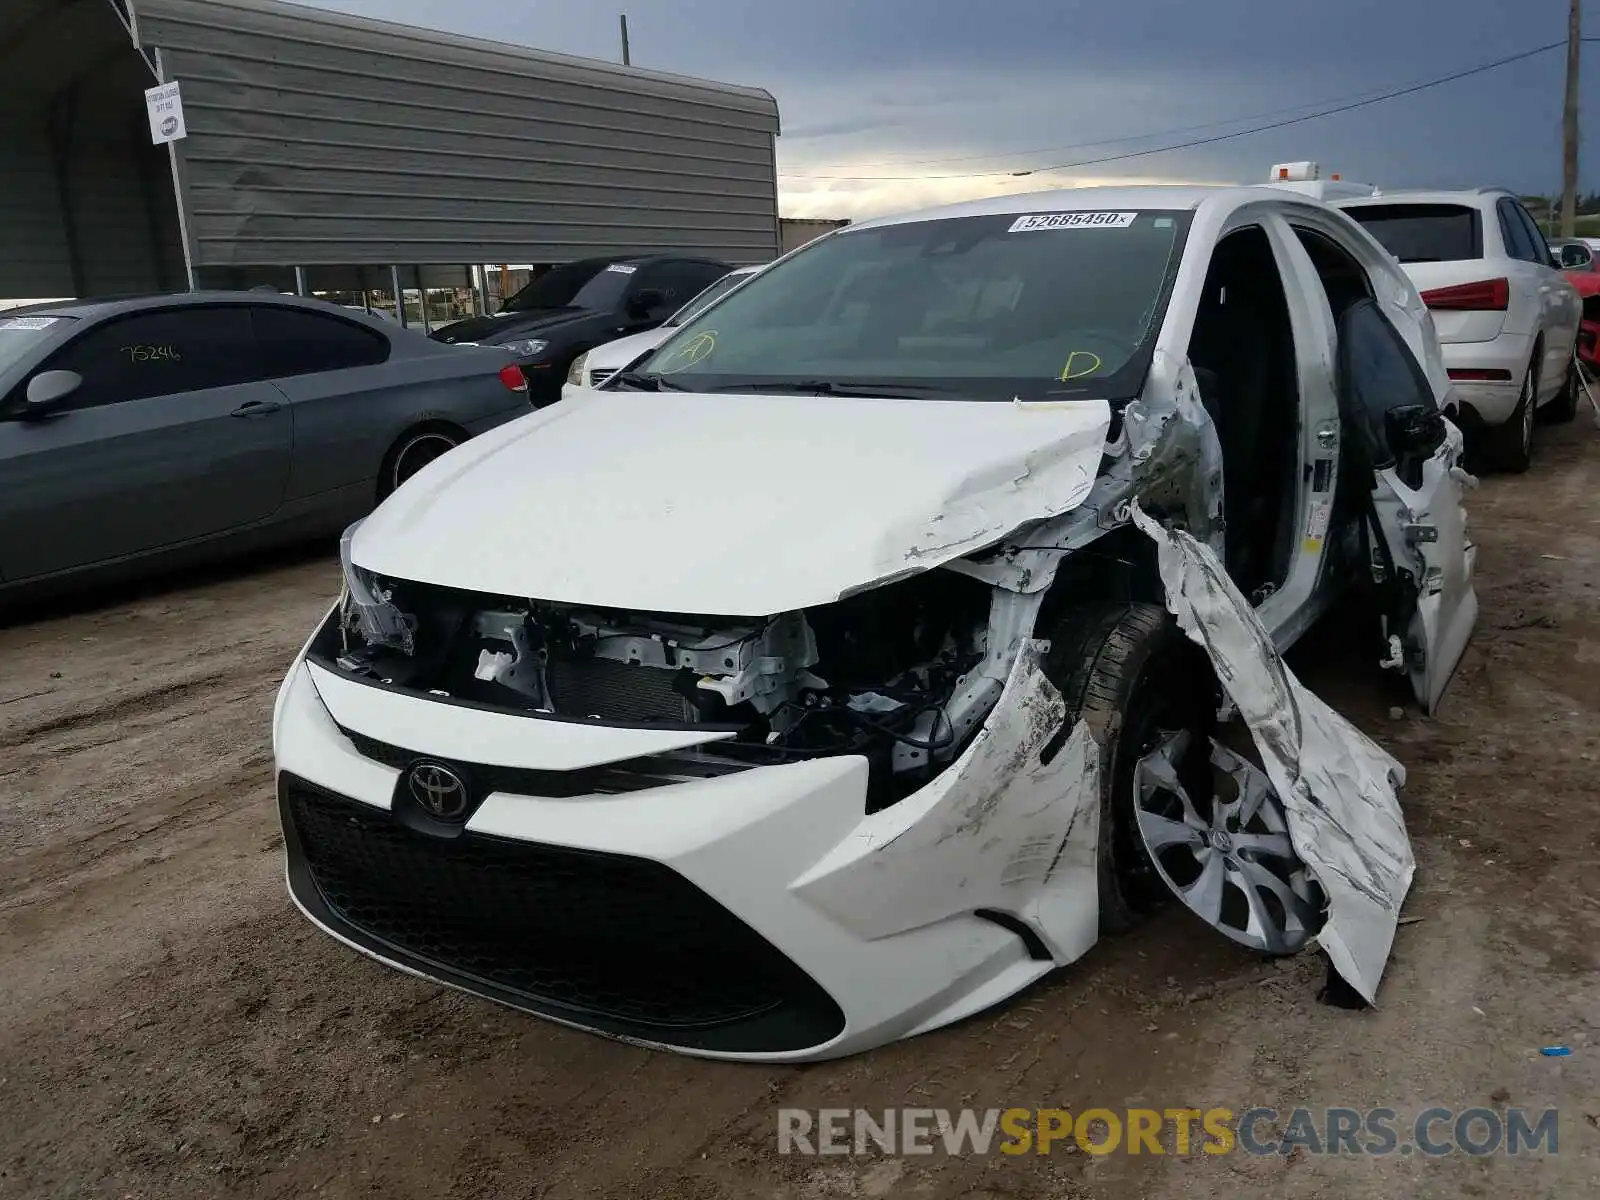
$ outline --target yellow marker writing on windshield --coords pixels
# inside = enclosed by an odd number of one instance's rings
[[[717,331],[705,331],[693,337],[669,357],[667,364],[661,369],[660,373],[669,374],[684,370],[697,364],[710,356],[715,351]]]
[[[1075,350],[1070,354],[1057,380],[1064,382],[1092,375],[1100,369],[1102,361],[1099,356],[1087,351]],[[1089,365],[1080,368],[1076,366],[1080,359],[1089,361]]]

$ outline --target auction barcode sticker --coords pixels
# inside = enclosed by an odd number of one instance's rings
[[[1090,228],[1125,228],[1131,225],[1138,215],[1134,212],[1090,212],[1076,211],[1025,215],[1018,218],[1010,227],[1008,232]]]

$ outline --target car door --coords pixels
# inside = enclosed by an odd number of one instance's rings
[[[1545,361],[1541,376],[1544,385],[1540,391],[1547,397],[1557,393],[1574,353],[1578,328],[1581,322],[1581,298],[1564,273],[1553,265],[1550,249],[1535,221],[1519,202],[1510,201],[1511,209],[1531,244],[1544,282],[1542,288],[1542,327],[1545,333]]]
[[[1384,620],[1389,666],[1406,672],[1418,701],[1432,714],[1461,658],[1476,621],[1478,605],[1474,584],[1475,550],[1467,537],[1458,463],[1462,447],[1461,433],[1445,419],[1426,375],[1398,331],[1372,299],[1351,304],[1339,321],[1338,380],[1341,415],[1360,486],[1369,489],[1364,521]]]
[[[6,398],[0,424],[0,571],[13,582],[147,552],[252,524],[270,517],[282,500],[289,465],[290,417],[279,393],[256,378],[255,344],[244,308],[190,306],[114,316],[91,326],[42,362],[38,369],[75,371],[83,382],[62,404],[31,418],[21,407],[26,378]]]
[[[1496,203],[1497,220],[1509,260],[1508,271],[1515,292],[1533,299],[1532,326],[1525,331],[1531,336],[1545,335],[1538,367],[1539,377],[1548,386],[1553,363],[1558,369],[1566,356],[1561,352],[1566,337],[1558,331],[1553,338],[1550,331],[1561,327],[1565,311],[1558,285],[1559,273],[1551,264],[1546,243],[1522,219],[1520,206],[1509,197],[1501,197]]]
[[[401,408],[407,383],[396,370],[384,367],[394,351],[388,335],[337,316],[284,305],[251,305],[250,317],[262,358],[262,373],[291,406],[293,444],[287,497],[297,499],[356,484],[376,487],[381,457],[406,424],[414,422],[420,415]]]

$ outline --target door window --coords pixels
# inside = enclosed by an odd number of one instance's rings
[[[242,306],[168,309],[112,318],[88,330],[53,356],[43,369],[76,371],[84,382],[62,408],[75,409],[240,384],[259,378],[258,357],[247,311]]]
[[[1524,230],[1533,252],[1531,260],[1542,265],[1550,265],[1552,261],[1551,253],[1547,242],[1532,217],[1520,203],[1511,201],[1512,211]]]
[[[697,282],[699,275],[691,275],[688,262],[651,262],[650,266],[641,267],[627,293],[630,301],[646,291],[659,291],[663,300],[651,307],[651,315],[676,312],[707,287]]]
[[[690,262],[685,264],[686,286],[691,289],[690,296],[695,295],[728,274],[729,268],[719,264],[700,262]]]
[[[1548,256],[1541,259],[1527,229],[1517,215],[1517,205],[1507,197],[1498,202],[1496,207],[1503,239],[1509,257],[1527,262],[1548,261]]]
[[[1420,486],[1421,464],[1445,439],[1445,426],[1430,384],[1407,344],[1373,300],[1360,301],[1347,310],[1339,325],[1339,397],[1342,417],[1368,467],[1376,471],[1392,467],[1410,487]]]
[[[374,365],[387,361],[391,350],[389,339],[379,333],[338,317],[277,306],[259,306],[250,311],[262,359],[264,378],[279,378]]]

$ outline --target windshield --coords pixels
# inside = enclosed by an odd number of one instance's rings
[[[985,400],[1119,398],[1137,395],[1150,359],[1191,214],[1177,211],[1015,213],[902,223],[835,234],[754,276],[710,312],[690,320],[637,369],[664,386],[697,390],[861,390],[886,394]]]
[[[669,328],[674,328],[683,324],[694,317],[712,303],[749,278],[750,272],[727,274],[705,289],[687,303],[663,324]]]
[[[636,268],[631,264],[609,263],[604,260],[586,260],[557,266],[516,293],[501,307],[503,312],[517,312],[541,309],[576,308],[607,312],[618,307]]]
[[[1401,263],[1413,263],[1477,259],[1482,257],[1482,239],[1476,210],[1469,207],[1447,204],[1395,204],[1391,205],[1363,205],[1346,208],[1346,213],[1360,224]]]
[[[24,359],[38,343],[60,329],[62,322],[73,321],[77,318],[55,315],[21,316],[10,316],[0,313],[0,375],[4,373]]]

